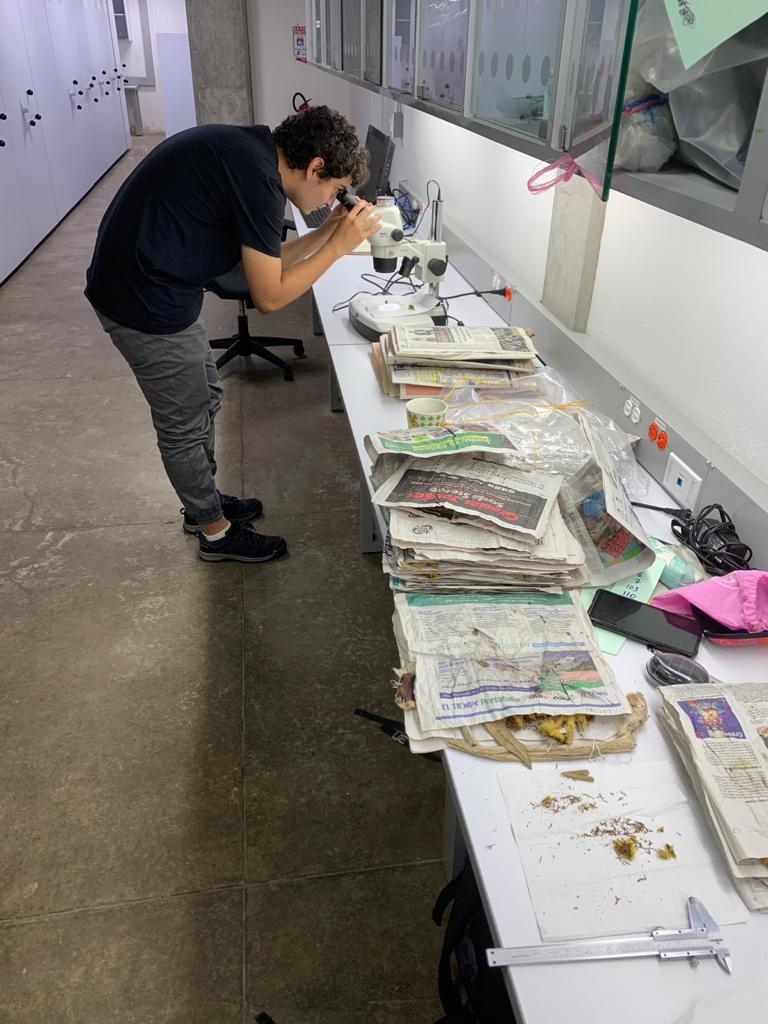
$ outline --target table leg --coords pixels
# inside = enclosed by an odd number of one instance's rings
[[[322,336],[324,332],[323,331],[321,319],[319,313],[314,296],[312,294],[312,314],[313,334],[316,336]]]
[[[360,507],[359,516],[360,538],[360,548],[362,553],[381,553],[383,545],[383,541],[380,535],[375,517],[368,487],[365,479],[361,474],[360,485]]]
[[[344,408],[343,401],[334,368],[331,363],[329,366],[329,403],[330,411],[335,412],[343,412]]]
[[[449,881],[455,877],[464,866],[467,850],[462,833],[449,781],[446,778],[443,842],[443,859],[445,876]]]

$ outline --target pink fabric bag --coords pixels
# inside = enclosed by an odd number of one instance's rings
[[[768,630],[768,572],[756,570],[739,570],[720,577],[716,577],[685,586],[653,598],[651,604],[655,607],[691,616],[695,607],[732,630],[746,630],[750,633],[758,633]]]

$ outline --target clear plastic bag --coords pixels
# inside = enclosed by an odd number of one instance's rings
[[[455,393],[448,400],[447,421],[451,423],[491,423],[506,434],[524,456],[531,468],[568,477],[582,467],[590,456],[586,438],[571,410],[539,400],[528,401],[499,396],[499,392],[462,389],[466,394]]]
[[[528,397],[522,397],[517,389],[466,387],[446,390],[441,394],[447,405],[446,422],[458,424],[491,423],[505,433],[525,456],[532,468],[568,477],[579,470],[591,456],[589,445],[578,419],[577,412],[587,416],[600,437],[630,498],[641,498],[647,493],[649,478],[647,472],[636,462],[630,437],[611,418],[588,407],[585,401],[550,367],[544,367],[525,377],[536,390]]]
[[[514,386],[493,388],[468,386],[444,389],[441,398],[450,404],[459,405],[481,400],[506,402],[521,399],[542,399],[550,403],[563,405],[581,400],[581,396],[551,367],[542,365],[529,374],[516,374]]]
[[[646,495],[649,487],[650,477],[646,470],[637,462],[629,435],[609,417],[592,409],[586,409],[584,413],[598,433],[613,462],[622,484],[630,500],[638,500]]]
[[[660,105],[622,116],[615,163],[616,167],[631,171],[656,172],[670,159],[677,147],[677,136],[669,106]]]
[[[708,75],[675,90],[669,94],[670,109],[679,138],[677,157],[683,162],[695,167],[731,188],[737,189],[741,181],[768,65],[768,61],[761,60]]]

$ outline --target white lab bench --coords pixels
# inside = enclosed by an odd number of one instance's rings
[[[505,968],[506,983],[520,1024],[554,1024],[561,1019],[574,1024],[724,1024],[761,1019],[768,1006],[768,914],[748,913],[748,923],[722,928],[733,958],[734,972],[730,977],[713,961],[702,961],[695,969],[686,963],[641,959]],[[445,863],[449,874],[466,847],[472,861],[495,943],[500,946],[533,945],[541,941],[519,854],[508,820],[497,778],[529,770],[516,763],[501,764],[449,749],[442,755],[446,778]],[[405,427],[404,403],[381,393],[370,359],[370,343],[351,328],[345,310],[334,314],[331,308],[365,285],[359,275],[373,270],[370,256],[353,255],[340,260],[312,289],[329,350],[337,385],[358,454],[361,470],[361,548],[374,551],[384,526],[378,508],[371,512],[368,457],[362,442],[367,433]],[[650,655],[644,646],[628,640],[611,662],[623,691],[641,691],[649,702],[649,721],[639,730],[637,748],[630,754],[610,756],[605,763],[640,766],[653,762],[667,762],[671,776],[687,789],[683,774],[653,717],[660,699],[643,678],[643,665]],[[722,681],[768,681],[768,656],[759,648],[721,649],[703,642],[697,658]],[[503,323],[481,298],[469,297],[452,301],[450,311],[467,323]],[[663,540],[672,540],[668,516],[640,509],[644,527]],[[466,281],[450,266],[440,290],[447,295],[471,290]],[[670,505],[670,498],[651,480],[646,502]],[[687,925],[682,906],[678,919],[658,922],[667,928]],[[721,856],[713,837],[707,836],[712,858]],[[568,761],[567,768],[586,767],[588,762]],[[295,210],[297,227],[304,233],[303,220]]]

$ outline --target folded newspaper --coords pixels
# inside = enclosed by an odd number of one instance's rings
[[[374,502],[385,508],[407,508],[439,510],[455,514],[459,521],[475,523],[479,520],[502,530],[539,539],[544,533],[563,478],[492,463],[474,454],[457,453],[432,459],[428,466],[422,467],[418,462],[409,460],[378,488],[373,497]]]
[[[364,443],[373,464],[381,455],[395,454],[421,458],[432,458],[441,455],[463,452],[488,451],[517,454],[517,448],[507,436],[492,424],[477,423],[433,428],[406,429],[382,432],[366,436]],[[519,456],[519,462],[525,461]]]
[[[587,756],[634,747],[634,734],[648,714],[643,700],[629,699],[620,691],[610,668],[598,649],[591,624],[580,602],[567,594],[554,595],[530,593],[492,595],[466,592],[458,595],[396,594],[393,624],[401,660],[397,701],[404,708],[406,728],[413,752],[428,752],[450,746],[495,759],[542,760]]]
[[[386,334],[381,336],[382,351],[387,363],[414,363],[424,365],[449,365],[452,361],[464,365],[509,365],[521,360],[531,361],[537,354],[530,336],[525,330],[516,327],[450,326],[413,327],[394,327]]]
[[[516,388],[515,379],[520,376],[529,377],[518,393],[534,396],[540,393],[537,382],[531,378],[536,354],[529,332],[515,327],[458,326],[454,327],[423,326],[419,327],[396,327],[371,345],[371,358],[381,389],[392,397],[407,398],[422,394],[439,393],[440,389],[471,386]]]
[[[533,590],[552,591],[586,585],[605,586],[650,567],[656,557],[619,480],[614,463],[588,418],[577,412],[579,431],[587,448],[586,460],[569,476],[532,469],[529,454],[498,425],[484,423],[449,424],[435,431],[399,431],[369,435],[365,443],[372,462],[373,501],[381,506],[390,525],[382,562],[395,590],[407,592],[453,592],[459,590]]]
[[[560,494],[560,502],[566,524],[584,549],[591,586],[605,586],[649,567],[656,560],[651,544],[636,515],[620,481],[613,461],[589,418],[577,411],[578,418],[591,452],[591,458],[575,473],[564,481]]]
[[[658,717],[691,781],[705,815],[720,842],[736,887],[749,909],[768,911],[768,683],[723,684],[715,682],[705,685],[661,688],[662,704]]]

